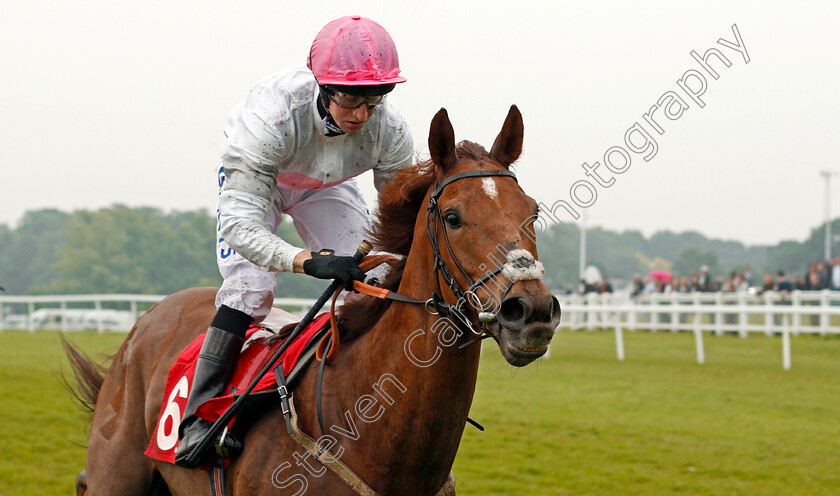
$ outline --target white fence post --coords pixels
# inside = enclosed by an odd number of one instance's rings
[[[133,300],[130,303],[130,313],[132,317],[132,319],[135,323],[137,321],[139,317],[137,313],[137,301]]]
[[[699,327],[695,327],[694,331],[696,350],[697,362],[702,365],[705,361],[705,357],[703,337],[702,331]]]
[[[829,317],[828,308],[830,304],[829,295],[830,297],[830,291],[826,289],[821,291],[820,300],[821,311],[820,316],[820,332],[822,335],[826,335],[828,331],[829,323]]]
[[[61,331],[66,333],[69,329],[69,320],[66,316],[67,302],[63,300],[60,303],[60,309],[65,316],[61,320]]]
[[[34,312],[34,303],[35,302],[31,301],[28,304],[28,315],[30,315],[31,316]],[[28,320],[28,329],[30,333],[34,332],[34,323],[31,318],[29,319]]]
[[[782,331],[782,343],[783,365],[783,370],[790,370],[791,366],[790,334],[789,329],[787,325],[785,320]]]
[[[617,358],[619,361],[623,361],[625,357],[624,348],[624,343],[623,339],[622,326],[620,325],[616,325],[615,328],[616,348]]]
[[[98,333],[103,333],[104,331],[104,326],[103,319],[97,319],[97,329],[96,329]],[[101,310],[101,303],[98,299],[95,303],[95,310],[98,312],[102,311]]]
[[[658,308],[659,293],[652,293],[649,295],[650,307],[651,308],[649,322],[650,320],[650,328],[652,332],[659,332],[659,324],[658,315],[655,310]]]
[[[678,303],[678,298],[677,298],[679,294],[675,291],[670,294],[670,303],[673,307],[671,314],[671,321],[670,323],[672,332],[679,332]]]
[[[773,305],[772,291],[768,291],[763,294],[765,307],[766,308],[764,316],[765,321],[764,324],[764,331],[766,336],[772,336],[773,334],[772,325],[773,327],[773,315],[771,306]]]

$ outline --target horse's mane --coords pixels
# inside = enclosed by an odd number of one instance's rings
[[[426,194],[435,182],[434,164],[430,158],[403,170],[387,183],[379,195],[379,209],[373,224],[373,231],[367,234],[372,240],[375,249],[388,252],[406,257],[413,243],[413,237],[417,217],[421,210]],[[389,306],[391,301],[370,297],[365,297],[344,305],[341,310],[338,321],[342,337],[346,342],[364,333],[374,325]],[[491,160],[490,155],[483,146],[469,141],[461,141],[456,148],[456,154],[459,160],[464,159],[480,161]],[[394,266],[382,285],[385,288],[394,291],[398,288],[401,281],[405,262],[404,258]]]

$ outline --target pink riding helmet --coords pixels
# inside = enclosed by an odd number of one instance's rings
[[[370,19],[356,15],[342,17],[327,24],[317,35],[310,50],[307,66],[314,74],[319,85],[371,86],[406,82],[405,78],[400,76],[399,62],[396,47],[388,32],[381,26]]]

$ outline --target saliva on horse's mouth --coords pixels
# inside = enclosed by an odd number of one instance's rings
[[[548,348],[547,345],[535,347],[521,347],[510,344],[509,345],[508,351],[514,356],[518,358],[537,358],[545,354]]]

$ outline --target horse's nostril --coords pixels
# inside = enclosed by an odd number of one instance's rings
[[[526,309],[524,304],[521,299],[520,297],[507,299],[502,303],[499,315],[504,321],[511,322],[518,322],[524,319]]]
[[[552,296],[552,320],[556,320],[559,321],[562,315],[561,308],[559,301],[556,297]]]

